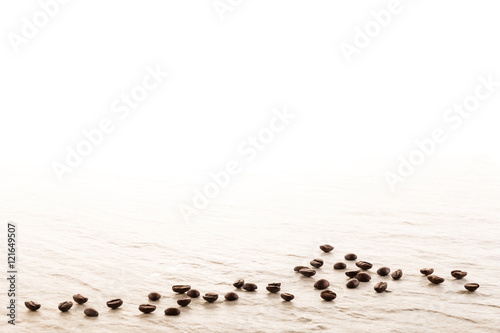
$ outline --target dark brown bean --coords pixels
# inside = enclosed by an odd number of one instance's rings
[[[288,302],[294,299],[294,295],[289,293],[283,293],[280,295],[282,299]]]
[[[87,308],[84,310],[84,314],[89,317],[97,317],[99,315],[98,311],[92,308]]]
[[[148,314],[155,311],[156,310],[156,306],[155,305],[147,304],[142,304],[139,306],[139,310],[144,313],[147,314]]]
[[[394,280],[398,280],[402,277],[403,273],[401,269],[399,269],[395,271],[391,274],[391,276]]]
[[[29,310],[34,311],[38,311],[36,310],[40,309],[41,305],[40,304],[33,301],[27,301],[26,303],[25,301],[25,305]]]
[[[280,290],[281,283],[270,283],[266,288],[269,292],[274,293],[278,293]]]
[[[345,260],[352,261],[356,260],[357,259],[357,255],[353,253],[349,253],[344,256]]]
[[[229,292],[224,295],[226,296],[224,296],[227,301],[234,301],[238,299],[239,298],[238,294],[237,294],[234,292]]]
[[[190,289],[187,293],[187,297],[188,296],[192,298],[198,298],[200,296],[200,292],[198,290],[194,289]]]
[[[465,289],[467,289],[467,290],[472,292],[479,288],[479,284],[475,283],[468,283],[464,285]]]
[[[348,266],[344,263],[342,262],[338,262],[334,264],[333,268],[337,270],[341,270],[346,268]]]
[[[385,291],[387,288],[387,283],[385,282],[379,282],[374,286],[374,290],[378,293],[381,293]]]
[[[80,294],[75,294],[74,296],[73,294],[73,299],[76,303],[81,305],[82,304],[86,303],[88,300],[89,299],[85,297]]]
[[[174,285],[173,287],[172,285],[172,290],[177,293],[182,294],[190,290],[191,288],[191,286],[187,285]]]
[[[177,304],[181,306],[181,307],[185,307],[189,305],[191,301],[191,298],[182,298],[177,300]]]
[[[372,279],[371,278],[370,274],[364,272],[360,272],[354,277],[360,282],[368,282]]]
[[[256,290],[257,289],[258,289],[257,285],[253,283],[246,283],[243,285],[243,289],[247,291],[252,292]]]
[[[461,279],[466,276],[467,276],[467,272],[459,270],[453,270],[452,272],[451,270],[451,275],[455,278],[457,279]]]
[[[318,259],[313,259],[310,263],[310,265],[316,268],[318,268],[322,267],[324,263],[322,259],[320,259],[316,258]]]
[[[374,266],[370,263],[365,261],[358,261],[357,263],[356,261],[356,266],[364,270],[367,270],[372,268]]]
[[[421,273],[427,276],[432,274],[434,271],[434,269],[432,268],[424,268],[420,270]]]
[[[113,309],[117,309],[118,308],[123,304],[123,300],[119,299],[115,299],[108,301],[106,304],[109,308]]]
[[[330,285],[329,281],[328,281],[325,279],[321,279],[315,282],[317,283],[314,284],[314,288],[319,290],[323,290],[329,287]]]
[[[233,286],[238,289],[241,289],[242,287],[245,283],[243,279],[239,279],[237,280],[233,283]]]
[[[325,290],[321,292],[320,297],[325,300],[327,301],[331,301],[335,299],[337,297],[336,293],[330,290]]]
[[[349,270],[351,271],[346,271],[345,274],[347,276],[350,278],[354,278],[360,271],[361,270]]]
[[[305,268],[302,269],[298,272],[301,273],[303,276],[310,277],[314,276],[316,273],[317,272],[313,269]]]
[[[168,309],[164,310],[165,315],[172,316],[176,316],[180,314],[180,309],[176,308],[166,308]]]
[[[387,276],[390,272],[390,268],[386,267],[382,267],[377,270],[377,274],[379,274],[381,276]]]
[[[62,312],[66,312],[70,310],[73,305],[73,302],[69,301],[64,301],[66,302],[63,302],[58,305],[58,309]]]
[[[328,244],[323,244],[325,245],[321,245],[320,248],[322,251],[326,253],[331,252],[334,248],[334,247]]]
[[[346,287],[351,289],[356,288],[359,286],[359,281],[355,278],[348,280],[346,284]]]
[[[439,277],[435,275],[428,275],[427,278],[431,283],[436,284],[440,284],[444,282],[444,278]]]
[[[161,294],[160,294],[156,292],[152,292],[148,294],[148,298],[152,301],[157,301],[161,298]]]
[[[214,293],[206,293],[203,297],[204,300],[210,303],[211,303],[215,302],[218,298],[218,294]]]
[[[306,269],[310,268],[307,266],[295,266],[294,269],[295,272],[299,272],[300,270],[305,268]]]

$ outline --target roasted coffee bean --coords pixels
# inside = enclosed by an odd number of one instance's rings
[[[251,291],[250,292],[257,290],[255,289],[258,289],[257,285],[253,283],[245,283],[242,288],[247,291]]]
[[[467,276],[467,272],[458,270],[454,270],[450,272],[452,273],[451,274],[454,278],[458,279],[462,279],[463,277]]]
[[[320,297],[325,300],[327,301],[331,301],[335,299],[337,297],[336,293],[330,290],[325,290],[321,292]]]
[[[332,251],[334,248],[333,246],[326,244],[325,245],[321,245],[320,248],[323,252],[327,253]]]
[[[82,304],[86,303],[88,300],[89,299],[85,297],[80,294],[75,294],[77,295],[73,295],[73,298],[76,303],[81,305]]]
[[[351,271],[346,271],[345,274],[347,276],[350,278],[354,278],[360,271],[361,270],[349,270]]]
[[[305,268],[302,269],[298,272],[301,273],[303,276],[310,277],[314,276],[316,273],[317,272],[313,269]]]
[[[282,299],[288,302],[294,299],[294,295],[289,293],[283,293],[280,295]]]
[[[118,308],[123,304],[123,300],[119,299],[115,299],[108,301],[106,304],[109,308],[113,309],[117,309]]]
[[[58,305],[58,309],[62,312],[66,312],[71,309],[72,305],[73,307],[73,302],[69,301],[64,301],[66,302],[63,302]]]
[[[356,288],[359,286],[359,281],[355,278],[348,280],[346,284],[346,287],[351,289]]]
[[[156,310],[156,306],[155,305],[147,304],[142,304],[139,306],[139,310],[142,312],[147,314],[152,312]]]
[[[239,298],[238,294],[237,294],[234,292],[229,292],[224,295],[226,296],[224,296],[227,301],[234,301],[238,299]]]
[[[324,263],[322,259],[313,259],[310,263],[310,265],[316,268],[318,268],[322,267]]]
[[[27,301],[26,303],[25,301],[25,305],[29,310],[34,311],[38,311],[36,310],[40,309],[41,305],[40,304],[33,301]]]
[[[99,315],[98,311],[92,308],[87,308],[84,310],[84,314],[89,317],[97,317]]]
[[[420,270],[421,273],[427,276],[428,275],[432,274],[434,271],[434,269],[432,268],[424,268]]]
[[[238,289],[241,289],[242,287],[245,283],[243,279],[239,279],[237,280],[233,283],[233,286]]]
[[[344,256],[345,260],[353,261],[357,259],[357,255],[353,253],[349,253]]]
[[[338,262],[334,264],[333,268],[339,270],[345,269],[348,266],[344,263],[342,262]]]
[[[369,282],[371,280],[371,276],[367,273],[363,272],[359,272],[355,277],[359,282]]]
[[[435,275],[429,275],[428,274],[427,279],[434,284],[439,284],[444,282],[444,278],[439,277]]]
[[[181,307],[185,307],[189,305],[191,301],[191,300],[192,299],[188,298],[177,299],[177,304],[181,306]]]
[[[200,296],[200,292],[198,290],[194,289],[190,289],[187,293],[187,297],[188,296],[192,298],[198,298]]]
[[[374,286],[374,290],[378,293],[381,293],[385,291],[387,288],[387,283],[385,282],[379,282]]]
[[[204,297],[203,295],[204,300],[210,303],[211,303],[215,302],[218,298],[218,294],[214,293],[206,293]]]
[[[190,290],[191,288],[191,286],[187,285],[174,285],[173,287],[172,285],[172,290],[177,293],[182,294]]]
[[[329,281],[328,281],[325,279],[321,279],[315,282],[314,286],[315,289],[323,290],[329,287],[330,285]]]
[[[280,289],[281,283],[270,283],[266,288],[269,292],[274,293],[275,293],[279,292],[281,288]]]
[[[395,271],[391,274],[391,276],[394,280],[398,280],[402,277],[403,273],[401,269],[399,269]]]
[[[180,314],[180,309],[176,308],[166,308],[168,309],[164,310],[165,315],[172,316],[176,316]]]
[[[479,288],[479,284],[475,283],[469,283],[464,285],[465,289],[467,289],[469,291],[474,291]]]
[[[152,301],[157,301],[161,298],[161,294],[160,294],[156,292],[150,292],[152,293],[148,294],[148,298]]]
[[[386,267],[382,267],[377,270],[377,274],[379,274],[381,276],[387,276],[390,272],[390,268]]]
[[[365,261],[358,261],[357,263],[356,261],[356,266],[364,270],[367,270],[372,268],[374,266],[370,263]]]
[[[310,268],[307,266],[295,266],[294,269],[294,271],[299,272],[300,270],[305,268],[306,269]]]

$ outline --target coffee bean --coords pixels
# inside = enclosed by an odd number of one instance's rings
[[[381,293],[385,291],[387,288],[387,283],[385,282],[379,282],[374,286],[374,290],[378,293]]]
[[[229,292],[224,295],[226,296],[224,296],[227,301],[234,301],[238,299],[239,298],[238,294],[237,294],[234,292]]]
[[[330,285],[329,281],[328,281],[325,279],[321,279],[315,282],[317,283],[314,284],[314,288],[321,290],[323,290],[329,287]]]
[[[435,275],[429,275],[428,274],[427,279],[434,284],[440,284],[444,282],[444,279]]]
[[[243,289],[250,292],[254,291],[259,288],[257,286],[257,285],[253,283],[246,283],[243,285]]]
[[[204,297],[203,295],[204,300],[205,300],[210,303],[211,303],[215,302],[218,298],[218,294],[214,293],[206,293]]]
[[[189,305],[191,301],[191,300],[192,299],[188,298],[177,299],[177,304],[181,306],[181,307],[185,307]]]
[[[187,297],[188,296],[192,298],[198,298],[200,296],[200,292],[198,290],[194,289],[190,289],[187,293]]]
[[[302,269],[307,269],[310,267],[306,266],[295,266],[294,269],[294,271],[298,272]]]
[[[161,298],[161,294],[160,294],[156,292],[152,292],[148,294],[148,298],[152,301],[157,301]]]
[[[324,263],[322,259],[313,259],[310,263],[310,265],[316,268],[320,268]]]
[[[361,270],[349,270],[351,271],[346,271],[345,274],[347,276],[350,278],[354,278],[360,271]]]
[[[237,280],[233,283],[233,286],[238,289],[241,289],[244,284],[245,283],[243,279],[239,279]]]
[[[452,272],[451,270],[451,275],[457,279],[462,279],[463,277],[467,276],[467,272],[458,270],[453,270]]]
[[[351,289],[356,288],[359,286],[359,281],[355,278],[348,280],[347,284],[346,282],[346,287]]]
[[[320,248],[320,249],[326,253],[331,252],[334,248],[333,246],[326,244],[325,245],[321,245]]]
[[[64,302],[63,302],[58,305],[58,309],[62,312],[67,312],[73,305],[74,304],[70,301],[66,301]]]
[[[371,276],[367,273],[363,272],[359,272],[355,277],[359,282],[369,282],[371,280]]]
[[[118,308],[123,304],[123,300],[119,299],[115,299],[108,301],[106,304],[109,308],[113,309],[117,309]]]
[[[180,314],[180,309],[176,308],[166,308],[168,309],[164,310],[165,315],[172,316],[176,316]]]
[[[172,285],[172,290],[177,293],[182,294],[190,290],[191,288],[191,286],[187,285],[174,285],[173,287]]]
[[[357,259],[357,255],[353,253],[349,253],[344,256],[345,260],[352,261],[356,260]]]
[[[266,288],[269,292],[274,293],[275,293],[279,292],[281,288],[280,289],[281,283],[269,283],[267,287]]]
[[[327,301],[331,301],[335,299],[337,297],[336,293],[330,290],[325,290],[321,292],[320,297]]]
[[[474,291],[479,288],[479,284],[475,283],[469,283],[464,285],[465,289],[467,289],[469,291]]]
[[[156,310],[156,306],[155,305],[147,304],[142,304],[139,306],[139,310],[144,313],[147,314],[152,312]]]
[[[356,261],[356,266],[364,270],[367,270],[372,268],[374,266],[370,263],[365,261],[358,261],[357,263]]]
[[[333,268],[339,270],[345,269],[348,266],[344,263],[342,262],[338,262],[334,264]]]
[[[294,295],[289,293],[283,293],[280,295],[282,299],[288,302],[294,299]]]
[[[403,273],[401,269],[399,269],[395,271],[391,274],[391,276],[394,280],[398,280],[402,277]]]
[[[97,317],[99,315],[98,311],[92,308],[87,308],[84,310],[84,314],[89,317]]]
[[[377,270],[377,274],[379,274],[381,276],[387,276],[390,272],[390,268],[386,267],[382,267]]]
[[[316,273],[317,272],[313,269],[305,268],[302,269],[298,272],[301,273],[303,276],[310,277],[314,276]]]
[[[427,276],[428,275],[432,274],[434,271],[434,269],[432,268],[424,268],[420,270],[421,273]]]
[[[88,300],[89,299],[85,297],[80,294],[75,294],[77,295],[73,295],[73,298],[76,303],[81,305],[82,304],[86,303]]]
[[[36,310],[40,309],[41,305],[40,304],[33,301],[27,301],[26,303],[25,301],[25,305],[29,310],[34,311],[38,311]]]

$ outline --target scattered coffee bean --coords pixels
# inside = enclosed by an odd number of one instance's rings
[[[257,286],[257,285],[253,283],[246,283],[243,285],[243,289],[250,292],[254,291],[259,288]]]
[[[335,299],[337,297],[336,293],[330,290],[325,290],[321,292],[320,297],[325,300],[327,301],[331,301]]]
[[[187,285],[174,285],[173,287],[172,285],[172,290],[177,293],[182,294],[190,290],[191,288],[191,286]]]
[[[266,288],[269,292],[274,293],[278,293],[280,290],[281,283],[269,283],[267,287]]]
[[[351,289],[356,288],[359,286],[359,281],[355,278],[353,278],[347,281],[349,282],[346,283],[346,287]]]
[[[387,283],[385,282],[379,282],[374,286],[374,290],[378,293],[381,293],[385,291],[387,288]]]
[[[89,317],[97,317],[99,315],[98,311],[92,308],[87,308],[84,310],[84,314]]]
[[[156,310],[156,306],[155,305],[147,304],[142,304],[139,306],[139,310],[144,313],[147,314],[152,312]]]
[[[328,281],[325,279],[321,279],[315,282],[314,286],[315,289],[323,290],[329,287],[330,285],[329,281]]]
[[[357,263],[356,261],[356,266],[364,270],[367,270],[372,268],[374,266],[370,263],[365,261],[358,261]]]
[[[444,278],[439,277],[435,275],[428,275],[427,278],[431,283],[436,284],[440,284],[444,282]]]
[[[192,299],[188,298],[177,299],[177,304],[181,306],[181,307],[185,307],[189,305],[191,301],[191,300]]]
[[[66,302],[63,302],[58,305],[58,309],[62,312],[66,312],[71,309],[72,305],[73,307],[73,302],[69,301],[64,301]]]
[[[243,279],[239,279],[237,280],[233,283],[233,286],[238,289],[241,289],[242,287],[245,283]]]
[[[123,300],[119,299],[115,299],[108,301],[106,304],[109,308],[113,309],[117,309],[118,308],[123,304]]]
[[[371,280],[371,276],[367,273],[363,272],[359,272],[355,277],[359,282],[369,282]]]
[[[421,273],[427,276],[428,275],[432,274],[434,271],[434,269],[432,268],[424,268],[420,270]]]
[[[361,270],[349,270],[351,271],[346,271],[345,274],[347,276],[350,278],[354,278],[360,271]]]
[[[320,248],[323,252],[327,253],[332,251],[334,248],[333,246],[326,244],[325,245],[321,245]]]
[[[298,272],[302,269],[307,269],[310,267],[306,266],[295,266],[294,269],[294,271]]]
[[[474,291],[479,288],[479,284],[475,283],[469,283],[464,285],[465,289],[467,289],[469,291]]]
[[[40,309],[41,305],[40,304],[33,301],[27,301],[26,303],[25,301],[25,305],[29,310],[34,311],[38,311],[36,310]]]
[[[156,292],[150,292],[152,293],[148,294],[148,298],[152,301],[157,301],[161,298],[161,294],[160,294]]]
[[[237,294],[234,292],[229,292],[224,296],[227,301],[234,301],[238,299],[239,298],[238,294]]]
[[[387,276],[390,272],[390,268],[386,267],[382,267],[377,270],[377,274],[379,274],[381,276]]]
[[[345,269],[348,266],[344,263],[342,262],[338,262],[334,264],[333,268],[339,270]]]
[[[207,302],[211,303],[215,302],[218,298],[218,294],[214,293],[206,293],[203,297]]]
[[[466,276],[467,276],[467,272],[459,270],[453,270],[452,272],[451,270],[451,275],[455,278],[457,279],[461,279]]]
[[[198,290],[194,289],[190,289],[187,293],[187,297],[188,296],[192,298],[198,298],[200,296],[200,292]]]
[[[344,256],[345,260],[353,261],[357,259],[357,255],[353,253],[349,253]]]
[[[322,267],[324,263],[322,259],[313,259],[310,263],[310,265],[316,268],[318,268]]]
[[[180,314],[180,309],[176,308],[166,308],[168,309],[164,310],[165,315],[172,316],[176,316]]]
[[[80,294],[75,294],[77,295],[73,295],[73,298],[76,303],[81,305],[82,304],[86,303],[88,300],[89,299],[85,297]]]
[[[395,271],[391,274],[391,276],[394,280],[398,280],[402,277],[403,273],[401,269],[399,269]]]
[[[282,299],[288,302],[294,299],[294,295],[289,293],[283,293],[280,295]]]
[[[302,269],[298,272],[301,273],[303,276],[310,277],[314,276],[316,273],[317,272],[313,269],[305,268]]]

